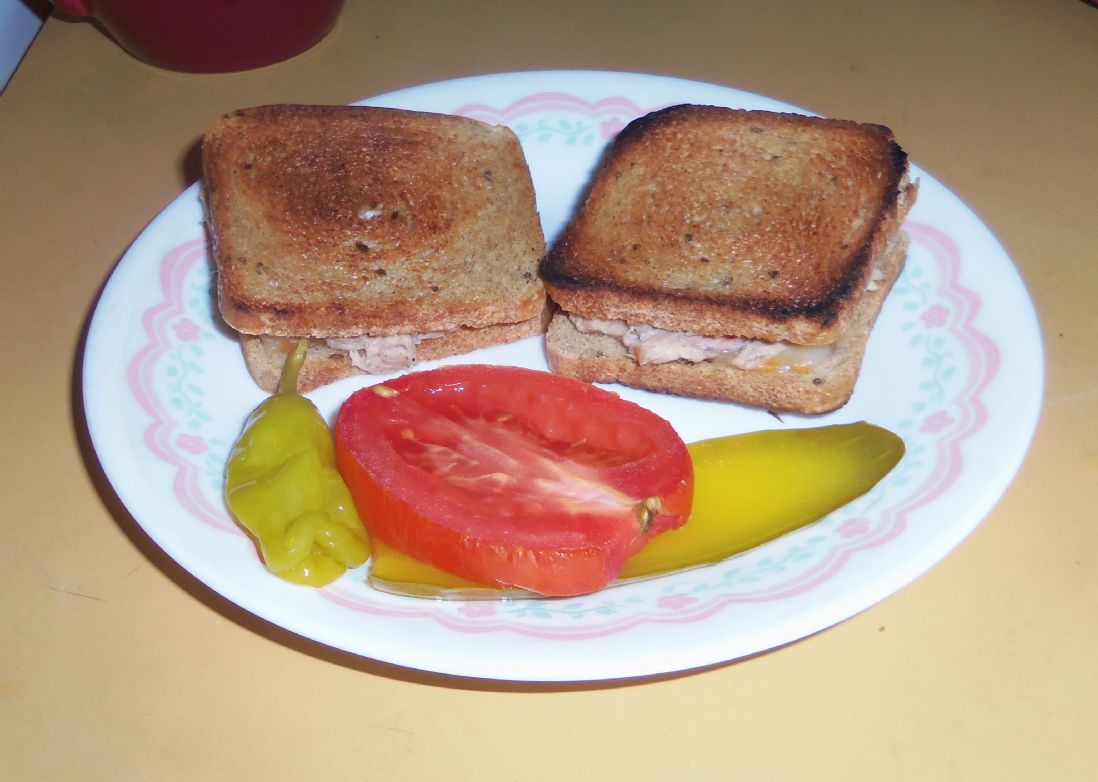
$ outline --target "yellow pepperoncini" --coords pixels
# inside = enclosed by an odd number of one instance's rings
[[[297,380],[308,343],[301,341],[286,360],[277,393],[267,399],[253,411],[231,452],[226,471],[225,497],[231,513],[254,539],[269,571],[290,582],[320,587],[340,577],[347,568],[362,565],[370,555],[369,542],[346,487],[337,470],[332,436],[325,421],[313,403],[297,393]]]
[[[896,466],[906,450],[902,438],[887,430],[862,421],[856,423],[790,430],[769,430],[696,442],[688,446],[695,469],[695,493],[692,514],[685,526],[658,536],[627,562],[621,578],[639,577],[719,561],[814,522],[868,492]]]

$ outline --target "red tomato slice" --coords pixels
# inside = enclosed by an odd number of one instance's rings
[[[421,561],[476,582],[524,588],[545,595],[575,595],[601,589],[617,577],[627,557],[641,548],[650,537],[683,524],[690,511],[694,477],[687,448],[670,424],[652,412],[587,383],[544,372],[517,368],[473,365],[415,373],[356,392],[343,405],[336,420],[335,437],[339,467],[371,536]]]

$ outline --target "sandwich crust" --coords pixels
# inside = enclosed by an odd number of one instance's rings
[[[779,113],[686,105],[661,110],[634,121],[615,140],[594,176],[587,198],[540,268],[550,295],[561,308],[590,318],[623,320],[672,330],[806,344],[832,343],[846,327],[869,281],[875,260],[888,249],[916,195],[916,186],[907,181],[907,157],[884,126]]]
[[[471,329],[536,320],[545,305],[545,292],[536,270],[546,249],[529,171],[517,138],[510,129],[455,116],[370,107],[278,105],[239,110],[226,115],[206,134],[203,145],[207,222],[217,274],[219,308],[226,323],[241,333],[313,338],[405,334]]]

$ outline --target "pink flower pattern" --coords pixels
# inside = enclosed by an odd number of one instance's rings
[[[208,446],[202,438],[194,435],[186,434],[179,436],[176,441],[177,447],[194,455],[199,455],[204,453],[208,450]]]
[[[481,617],[490,617],[496,615],[496,608],[494,604],[485,601],[483,602],[470,602],[465,604],[458,610],[465,615],[472,618]]]
[[[866,534],[869,530],[870,526],[869,520],[864,518],[853,518],[845,521],[840,525],[837,531],[839,535],[845,538],[851,538]]]
[[[657,607],[670,610],[680,610],[697,602],[696,598],[681,593],[679,594],[669,595],[658,598]]]
[[[178,339],[182,341],[192,341],[198,339],[201,333],[200,328],[193,322],[190,319],[184,318],[175,323],[172,327]]]
[[[937,434],[943,431],[952,425],[956,420],[945,411],[940,410],[925,418],[920,428],[920,432]]]
[[[948,320],[949,310],[940,305],[934,305],[927,310],[922,314],[921,318],[927,328],[939,328],[946,325]]]

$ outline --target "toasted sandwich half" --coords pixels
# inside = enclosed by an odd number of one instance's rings
[[[380,374],[408,368],[418,360],[439,358],[543,333],[547,322],[547,299],[537,268],[546,251],[529,170],[518,140],[510,129],[456,116],[367,107],[275,105],[233,111],[207,132],[203,142],[206,214],[212,254],[216,264],[219,309],[226,323],[240,334],[248,369],[262,389],[274,390],[285,355],[301,337],[311,340],[298,385],[302,392],[356,373]]]
[[[832,411],[850,400],[869,334],[885,297],[904,266],[908,239],[899,227],[916,197],[917,186],[909,181],[907,157],[886,127],[790,114],[684,105],[660,110],[632,122],[618,135],[595,173],[588,195],[540,268],[550,297],[559,305],[547,332],[547,352],[552,370],[593,382],[614,382],[657,391],[808,414]]]

